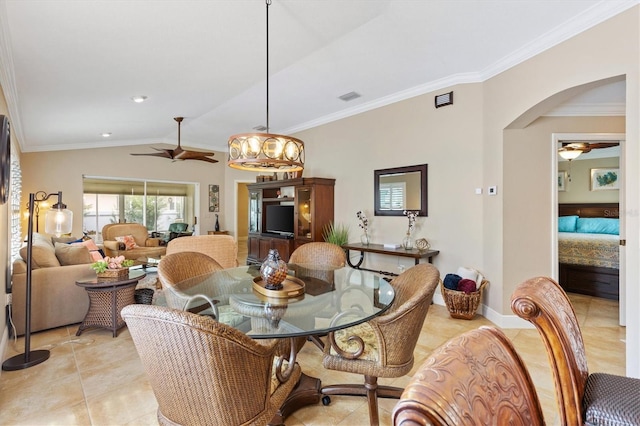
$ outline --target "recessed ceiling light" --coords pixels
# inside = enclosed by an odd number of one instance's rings
[[[101,136],[105,138],[107,138],[111,136],[113,134],[109,132],[103,132],[105,133],[101,133]]]
[[[140,103],[144,102],[147,98],[147,96],[134,96],[131,98],[134,102],[139,103]]]

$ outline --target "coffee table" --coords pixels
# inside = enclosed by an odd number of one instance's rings
[[[128,278],[119,279],[112,279],[104,280],[97,277],[76,281],[76,285],[85,288],[89,297],[90,303],[87,313],[76,334],[78,337],[85,330],[89,328],[103,328],[111,330],[114,338],[117,337],[117,331],[126,324],[120,315],[121,309],[125,306],[135,303],[134,295],[136,286],[139,280],[146,276],[146,272],[139,270],[130,270]]]

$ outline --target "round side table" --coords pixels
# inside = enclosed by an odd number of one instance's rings
[[[87,313],[76,334],[78,336],[85,330],[89,328],[103,328],[111,330],[114,338],[117,337],[117,331],[126,324],[120,315],[121,309],[125,306],[135,303],[134,295],[136,286],[140,279],[145,278],[146,272],[139,270],[134,270],[129,272],[128,278],[120,279],[102,279],[94,278],[77,281],[76,285],[85,288],[89,297],[90,303]]]

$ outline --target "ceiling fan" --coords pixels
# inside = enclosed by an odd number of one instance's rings
[[[175,117],[174,119],[178,124],[178,144],[176,148],[170,149],[152,148],[160,152],[152,153],[131,153],[131,155],[140,156],[153,156],[172,159],[173,161],[184,160],[199,160],[212,163],[216,163],[219,161],[208,157],[214,156],[214,152],[207,152],[186,150],[181,148],[180,137],[180,127],[184,117]]]
[[[558,149],[558,154],[565,159],[570,160],[577,158],[581,154],[590,152],[593,149],[598,149],[614,147],[619,145],[619,142],[582,142],[573,141],[569,142],[561,142],[561,148]]]

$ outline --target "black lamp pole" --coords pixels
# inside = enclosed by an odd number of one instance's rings
[[[58,203],[53,206],[54,208],[63,209],[67,207],[62,203],[62,192],[47,194],[41,191],[37,193],[30,193],[29,198],[29,212],[27,242],[27,257],[26,262],[27,266],[26,277],[26,297],[25,320],[25,352],[5,360],[2,365],[2,370],[10,371],[24,369],[28,368],[46,361],[50,355],[49,350],[41,350],[31,351],[30,347],[31,327],[31,306],[32,284],[32,258],[33,236],[33,216],[35,203],[44,201],[54,195],[58,195]],[[43,194],[40,198],[36,199],[36,194]]]

